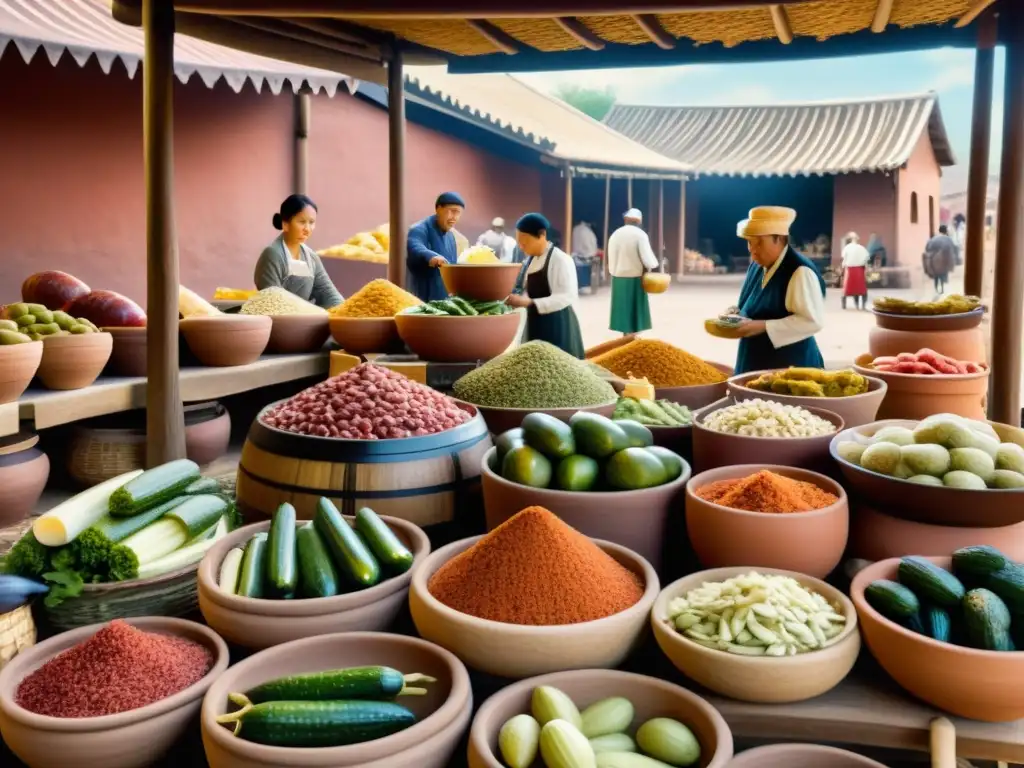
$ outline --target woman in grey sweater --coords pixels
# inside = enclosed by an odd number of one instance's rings
[[[282,287],[297,296],[324,308],[332,308],[342,303],[343,298],[334,285],[319,256],[305,244],[315,227],[318,206],[306,195],[293,194],[284,200],[279,211],[273,218],[273,226],[282,232],[260,255],[254,274],[255,286],[260,290],[273,286]]]

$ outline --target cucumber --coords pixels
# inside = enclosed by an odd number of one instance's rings
[[[296,553],[299,576],[299,592],[303,598],[318,598],[334,596],[339,593],[339,583],[338,574],[324,541],[311,522],[299,528],[296,532]]]
[[[262,598],[264,593],[263,587],[268,535],[264,531],[253,535],[245,547],[236,592],[240,596],[252,598]]]
[[[230,594],[235,594],[238,586],[244,552],[242,548],[236,547],[229,550],[221,564],[218,576],[218,586],[221,590]]]
[[[296,560],[296,510],[290,503],[283,503],[278,508],[273,517],[268,538],[268,547],[266,581],[269,596],[284,599],[293,599],[298,581],[298,572]]]
[[[208,477],[201,477],[188,485],[182,492],[182,495],[222,494],[222,488],[220,484],[216,479]]]
[[[952,553],[953,574],[961,578],[965,576],[984,576],[998,571],[1013,562],[997,549],[988,545],[979,545],[961,548]]]
[[[271,701],[319,701],[365,699],[389,699],[403,695],[426,695],[427,689],[419,687],[409,687],[410,683],[434,683],[436,679],[420,674],[403,675],[400,671],[384,666],[365,666],[289,676],[270,681],[247,691],[245,695],[255,704]]]
[[[416,722],[416,717],[410,710],[396,703],[360,700],[342,701],[276,701],[253,704],[242,694],[229,694],[229,700],[242,708],[217,718],[218,723],[232,726],[234,735],[250,742],[273,746],[307,748],[340,746],[360,743],[377,739],[402,731]]]
[[[185,502],[188,497],[179,496],[136,515],[129,517],[114,517],[108,514],[93,526],[105,536],[111,542],[118,543],[162,517],[165,513]]]
[[[984,586],[1001,598],[1008,607],[1013,615],[1019,615],[1024,617],[1024,567],[1011,563],[1004,568],[994,573],[989,574],[984,580]]]
[[[887,618],[898,623],[903,623],[920,612],[920,604],[916,595],[905,586],[897,582],[889,580],[876,580],[867,586],[865,590],[865,600],[881,614]]]
[[[900,583],[912,590],[918,597],[938,606],[950,608],[956,607],[964,597],[966,591],[962,583],[952,574],[924,558],[917,556],[908,556],[901,559],[898,569]]]
[[[952,626],[950,614],[946,609],[936,606],[923,606],[920,614],[922,627],[925,635],[941,642],[951,643],[951,632]]]
[[[463,314],[470,316],[476,316],[480,314],[476,308],[465,299],[458,297],[453,297],[450,301],[459,307],[463,312]]]
[[[167,463],[146,471],[126,483],[111,494],[108,509],[111,515],[117,517],[129,517],[176,497],[187,487],[200,477],[199,466],[189,459],[181,459]]]
[[[412,567],[414,560],[414,556],[389,527],[374,511],[366,507],[359,509],[355,517],[355,529],[362,537],[372,554],[380,565],[396,573],[404,573]]]
[[[230,511],[232,504],[221,496],[206,494],[188,497],[181,503],[165,513],[164,517],[177,520],[186,529],[188,539],[193,539],[216,524],[218,520]]]
[[[969,591],[963,601],[964,620],[969,642],[977,648],[994,651],[1014,651],[1015,647],[1010,634],[1011,618],[1009,610],[1004,602],[990,590],[980,588]]]
[[[359,537],[356,532],[344,519],[330,500],[322,497],[318,501],[313,521],[318,532],[323,536],[336,564],[344,575],[361,588],[369,587],[378,583],[380,579],[380,568],[367,546]]]

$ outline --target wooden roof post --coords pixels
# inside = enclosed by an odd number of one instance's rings
[[[405,284],[405,244],[406,240],[404,184],[405,176],[405,127],[404,70],[401,51],[396,47],[388,63],[389,171],[389,228],[390,250],[387,274],[388,280],[402,288]]]
[[[604,278],[607,280],[609,275],[608,268],[608,241],[610,229],[610,214],[611,180],[611,174],[606,174],[605,185],[604,214],[603,233],[602,247],[604,254],[602,261]]]
[[[657,214],[657,233],[658,255],[659,267],[664,263],[665,257],[664,209],[664,180],[659,178],[658,183]]]
[[[994,51],[997,35],[997,19],[990,9],[979,19],[974,78],[974,89],[966,219],[966,249],[964,262],[965,276],[965,294],[981,296],[983,291],[987,196],[988,186],[994,67]]]
[[[627,179],[627,209],[628,209],[633,207],[633,179],[630,175]]]
[[[680,179],[680,189],[679,232],[678,236],[679,250],[677,265],[677,279],[682,281],[684,275],[686,246],[686,206],[687,184],[686,179]]]
[[[1008,4],[1001,7],[999,20],[1006,49],[1004,111],[1002,131],[1002,151],[997,218],[997,234],[992,322],[992,375],[989,411],[991,420],[1016,426],[1021,424],[1020,406],[1022,325],[1021,319],[1024,314],[1024,5]]]
[[[304,86],[299,92],[294,95],[295,117],[294,150],[294,192],[298,194],[308,194],[309,172],[308,140],[311,118],[311,94],[308,86]]]
[[[563,237],[562,249],[568,254],[572,255],[571,246],[572,248],[571,237],[573,226],[573,176],[571,164],[567,161],[564,166],[565,186],[564,236]]]
[[[172,4],[161,0],[143,0],[142,7],[145,47],[143,72],[144,86],[144,125],[147,256],[147,437],[146,466],[151,467],[185,456],[185,443],[183,405],[180,397],[178,361],[179,357],[178,301],[179,269],[173,189],[173,88],[174,11]]]

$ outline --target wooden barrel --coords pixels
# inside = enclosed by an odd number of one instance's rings
[[[492,444],[485,422],[475,408],[471,408],[473,419],[453,429],[427,436],[385,440],[352,440],[316,437],[289,432],[264,425],[262,415],[279,404],[275,403],[263,409],[250,428],[238,468],[236,494],[239,505],[249,519],[269,518],[281,503],[290,502],[297,510],[299,519],[311,519],[319,497],[329,497],[344,514],[351,515],[365,505],[380,514],[401,518],[423,527],[452,522],[461,511],[470,507],[470,499],[480,495],[481,461]]]

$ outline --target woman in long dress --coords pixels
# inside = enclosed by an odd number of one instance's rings
[[[869,251],[860,244],[858,234],[850,231],[844,240],[845,244],[842,253],[842,260],[841,265],[843,281],[842,309],[846,308],[847,298],[853,298],[855,309],[867,309],[867,292],[866,272],[870,259]]]

